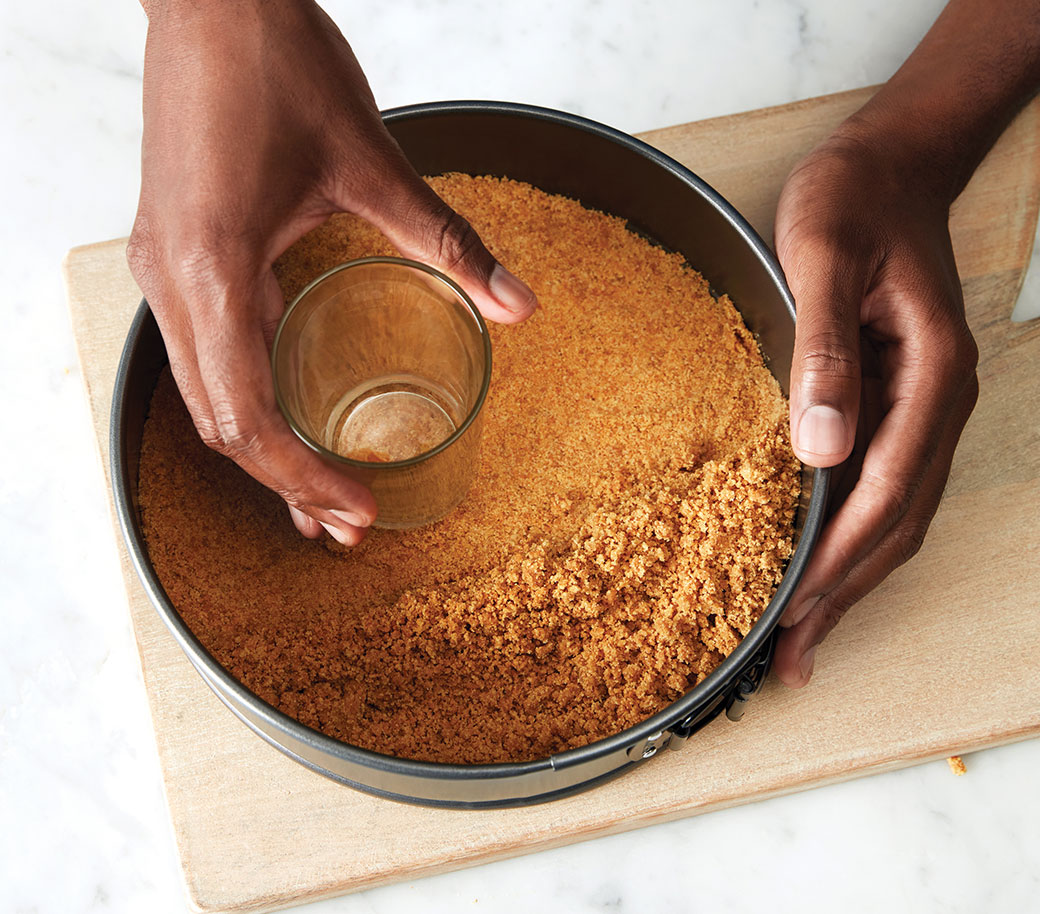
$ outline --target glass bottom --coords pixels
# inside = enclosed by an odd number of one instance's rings
[[[433,382],[413,376],[396,376],[370,381],[346,393],[332,411],[326,429],[325,447],[344,457],[365,462],[386,462],[410,459],[435,448],[455,432],[457,426],[442,403],[454,399]]]

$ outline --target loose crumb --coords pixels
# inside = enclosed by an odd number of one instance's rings
[[[952,756],[947,758],[948,765],[953,773],[958,776],[961,776],[967,773],[967,769],[961,757],[962,756]]]
[[[299,537],[279,499],[200,443],[168,372],[159,382],[144,431],[139,500],[150,556],[167,592],[191,629],[231,674],[281,711],[337,739],[391,755],[440,762],[485,763],[533,759],[608,736],[661,710],[707,676],[754,626],[779,581],[789,552],[800,476],[788,439],[785,400],[734,306],[681,259],[629,231],[623,221],[521,183],[497,178],[448,175],[429,180],[434,189],[471,222],[498,260],[532,287],[541,305],[521,326],[492,326],[494,374],[485,410],[481,463],[474,487],[462,505],[439,523],[412,531],[375,530],[353,550]],[[397,253],[375,229],[353,216],[336,216],[292,247],[275,266],[287,301],[322,271],[353,257]]]

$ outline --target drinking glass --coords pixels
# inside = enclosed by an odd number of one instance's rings
[[[465,497],[477,470],[482,421],[481,410],[490,384],[491,348],[487,327],[472,301],[455,282],[429,266],[402,258],[378,257],[352,261],[331,269],[306,287],[284,313],[274,341],[272,360],[275,390],[280,409],[295,433],[310,447],[371,489],[379,512],[374,526],[402,529],[430,523],[446,515]]]

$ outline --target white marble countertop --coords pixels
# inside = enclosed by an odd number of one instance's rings
[[[0,455],[0,606],[0,912],[175,911],[186,908],[162,791],[159,767],[60,280],[60,260],[69,246],[128,234],[138,193],[141,67],[145,19],[134,3],[78,4],[41,0],[0,6],[0,163],[6,176],[0,196],[0,256],[3,284],[0,378],[6,418]],[[1031,911],[1040,906],[1040,740],[967,756],[968,776],[956,779],[943,761],[315,905],[312,910],[347,912],[713,911]],[[884,81],[910,50],[942,7],[940,0],[877,0],[841,5],[827,0],[584,0],[512,4],[455,0],[341,1],[325,5],[350,39],[383,107],[441,98],[499,98],[567,109],[633,132]],[[1022,306],[1037,314],[1040,290],[1034,269]]]

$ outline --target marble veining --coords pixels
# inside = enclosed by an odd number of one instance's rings
[[[0,160],[6,179],[0,187],[0,254],[4,284],[0,361],[5,427],[0,455],[0,556],[4,632],[0,639],[0,910],[13,912],[174,911],[185,907],[144,693],[60,280],[60,258],[73,245],[129,233],[139,181],[140,83],[146,21],[135,3],[77,4],[43,0],[0,5]],[[969,755],[969,774],[955,779],[943,761],[314,905],[314,912],[591,912],[800,910],[985,912],[1035,910],[1040,893],[1040,795],[1035,789],[1040,740]],[[449,98],[499,98],[564,108],[633,132],[883,81],[915,45],[943,4],[937,0],[871,0],[855,5],[816,0],[588,0],[495,4],[473,0],[337,0],[326,7],[352,42],[382,107]],[[1040,281],[1034,264],[1015,315],[1040,315]]]

